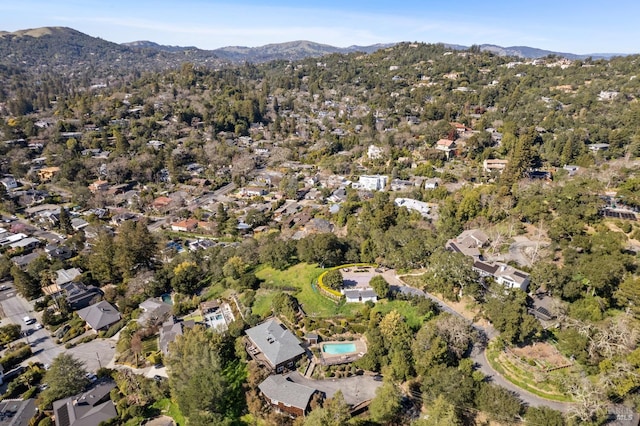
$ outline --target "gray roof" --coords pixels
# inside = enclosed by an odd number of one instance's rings
[[[184,334],[184,328],[192,328],[196,325],[194,320],[187,321],[177,320],[175,317],[171,316],[168,320],[163,323],[159,331],[159,346],[163,354],[168,354],[169,350],[169,344],[174,341],[177,337]]]
[[[250,329],[245,332],[254,344],[264,355],[273,367],[304,354],[304,351],[300,345],[300,341],[287,329],[275,319],[271,319]]]
[[[343,293],[347,299],[359,299],[360,297],[365,298],[373,298],[373,297],[377,298],[377,293],[371,288],[362,288],[358,289],[343,290]]]
[[[268,377],[258,386],[260,390],[265,396],[273,401],[277,401],[304,410],[308,407],[309,402],[316,390],[307,386],[295,383],[280,375],[273,375]]]
[[[71,268],[69,269],[60,269],[56,271],[57,276],[55,282],[59,286],[67,283],[72,281],[83,273],[79,268]]]
[[[117,309],[107,302],[106,301],[102,301],[78,311],[77,312],[79,316],[89,324],[89,326],[95,330],[99,330],[117,322],[121,319],[121,316]]]
[[[0,402],[0,426],[28,426],[32,417],[36,414],[37,410],[35,399],[20,400],[14,399],[6,399]]]
[[[114,405],[109,396],[111,390],[115,387],[115,383],[111,382],[99,384],[85,393],[60,400],[54,401],[53,406],[56,426],[93,426],[116,417],[117,413]]]

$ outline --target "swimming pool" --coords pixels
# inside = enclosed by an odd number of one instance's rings
[[[327,354],[336,355],[352,353],[356,352],[356,344],[353,342],[349,342],[345,343],[328,343],[322,345],[322,351]]]

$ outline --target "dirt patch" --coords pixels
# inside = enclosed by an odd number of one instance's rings
[[[565,357],[553,346],[544,342],[536,342],[534,344],[522,347],[516,347],[511,349],[512,354],[520,358],[520,361],[528,362],[530,360],[536,363],[531,367],[538,367],[539,369],[549,371],[555,369],[572,365],[571,361]]]
[[[466,319],[474,323],[483,327],[490,327],[488,321],[480,316],[480,312],[481,310],[478,304],[471,299],[472,298],[464,297],[458,301],[451,301],[443,299],[443,296],[439,294],[437,296],[442,302],[461,315]]]

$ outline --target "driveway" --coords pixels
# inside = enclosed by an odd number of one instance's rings
[[[75,358],[83,362],[87,371],[94,372],[103,367],[106,367],[115,355],[115,342],[110,339],[99,339],[97,338],[92,341],[78,345],[69,349],[65,349],[65,352],[71,355]]]
[[[377,381],[371,376],[364,375],[360,376],[353,376],[345,378],[317,380],[304,377],[296,371],[287,375],[293,382],[307,386],[318,390],[324,392],[327,398],[332,397],[338,390],[342,391],[346,403],[354,406],[374,398],[377,389],[382,385],[382,381]]]

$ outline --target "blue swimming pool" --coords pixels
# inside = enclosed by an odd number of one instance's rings
[[[336,355],[352,353],[356,352],[356,346],[354,342],[348,342],[344,343],[327,343],[322,345],[322,351],[327,354]]]

